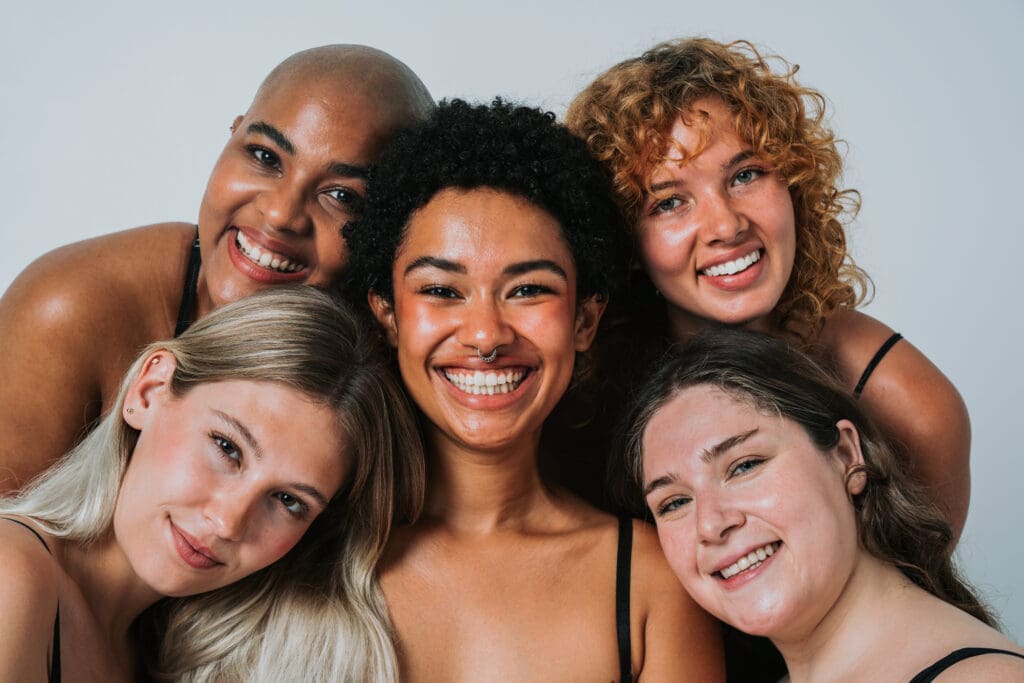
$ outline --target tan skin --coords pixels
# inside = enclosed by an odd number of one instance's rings
[[[710,324],[722,323],[784,336],[784,331],[773,328],[769,316],[781,297],[792,270],[795,249],[794,218],[789,188],[736,134],[725,105],[717,99],[696,101],[694,109],[707,112],[710,138],[700,154],[681,165],[671,157],[652,171],[652,191],[644,198],[637,221],[637,238],[648,273],[665,298],[673,338],[684,339]],[[864,387],[860,403],[898,448],[907,454],[913,471],[926,483],[959,537],[966,519],[970,493],[970,422],[964,402],[952,383],[911,343],[902,339],[883,358]],[[876,351],[894,331],[869,315],[842,308],[828,318],[813,350],[833,363],[852,392]],[[674,141],[687,150],[699,145],[699,127],[679,119],[671,131]],[[759,260],[731,274],[709,275],[707,269],[749,258],[756,251]]]
[[[542,481],[536,465],[541,427],[570,380],[576,353],[589,347],[605,305],[595,298],[576,301],[574,262],[555,219],[523,199],[485,188],[464,192],[444,189],[414,215],[395,259],[393,302],[371,293],[371,304],[395,348],[406,387],[424,415],[429,448],[427,501],[420,521],[394,534],[379,575],[396,630],[404,681],[619,681],[615,615],[615,563],[619,525],[615,518]],[[638,680],[722,680],[724,663],[717,626],[684,593],[664,560],[653,528],[633,521],[631,601],[631,667]],[[457,385],[480,373],[519,373],[503,393],[475,394]],[[500,354],[488,364],[477,355],[497,347]]]
[[[199,274],[194,318],[201,317],[221,304],[274,284],[299,283],[321,286],[334,282],[348,257],[339,228],[354,216],[365,193],[365,170],[390,134],[414,117],[401,88],[407,85],[380,53],[364,48],[326,57],[326,64],[308,58],[270,75],[246,113],[233,120],[230,137],[212,173],[199,212],[202,265]],[[196,230],[193,224],[174,222],[141,227],[72,244],[44,255],[21,273],[0,300],[0,371],[5,379],[0,389],[0,492],[17,489],[73,446],[89,426],[109,406],[125,369],[144,344],[172,336],[180,304],[188,255]],[[235,240],[240,231],[250,246],[272,254],[280,263],[260,265],[240,252]]]

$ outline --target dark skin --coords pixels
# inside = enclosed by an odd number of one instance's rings
[[[197,285],[194,319],[245,295],[276,284],[330,285],[337,279],[348,257],[339,227],[356,216],[365,193],[366,170],[392,132],[425,115],[432,105],[425,89],[407,67],[379,51],[359,46],[328,46],[293,55],[269,75],[246,113],[233,120],[230,138],[214,168],[198,213],[202,262]],[[144,344],[173,336],[181,298],[189,249],[197,231],[193,223],[169,222],[132,229],[68,245],[42,256],[20,274],[0,300],[0,371],[5,379],[0,394],[0,491],[16,490],[70,449],[112,402],[124,371]]]

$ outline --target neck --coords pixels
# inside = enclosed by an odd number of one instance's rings
[[[818,622],[786,634],[772,636],[772,640],[783,656],[793,683],[823,680],[836,680],[836,672],[848,672],[847,680],[855,680],[858,669],[871,663],[872,653],[881,651],[882,642],[897,636],[879,620],[879,615],[885,615],[889,625],[898,621],[908,600],[913,600],[920,591],[895,568],[878,560],[864,552],[849,581],[832,607]]]
[[[503,449],[499,452],[480,452],[452,442],[436,432],[432,437],[432,448],[428,457],[428,489],[425,514],[453,529],[479,533],[521,529],[530,524],[553,497],[540,478],[537,465],[539,433],[523,443]]]
[[[146,609],[162,597],[139,579],[125,557],[111,531],[106,538],[88,546],[73,543],[69,543],[64,547],[63,558],[65,569],[76,585],[84,598],[101,632],[105,634],[109,642],[115,645],[126,643],[133,621]]]

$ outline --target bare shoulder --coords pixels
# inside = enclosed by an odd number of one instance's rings
[[[901,451],[907,454],[913,471],[930,487],[936,489],[935,499],[945,507],[955,531],[959,533],[966,516],[969,494],[970,421],[965,403],[954,385],[910,340],[901,339],[880,359],[863,386],[860,401],[864,410]],[[844,382],[852,390],[880,348],[892,334],[891,328],[865,314],[854,311],[840,311],[827,322],[822,338],[826,353],[832,357]]]
[[[0,622],[0,679],[12,681],[17,674],[22,679],[43,680],[52,639],[53,627],[58,605],[58,570],[55,562],[37,538],[27,529],[13,522],[0,520],[0,547],[4,547],[4,560],[0,565],[0,602],[4,607],[4,617]]]
[[[1002,648],[1023,656],[1019,657],[1009,654],[993,652],[964,659],[952,666],[936,678],[937,683],[975,683],[979,681],[1024,681],[1024,650],[1017,648]]]
[[[634,633],[643,635],[642,642],[633,641],[634,667],[641,671],[639,680],[655,681],[672,680],[711,681],[724,680],[724,655],[719,624],[697,605],[683,589],[664,556],[654,527],[634,519],[631,588],[631,620]],[[642,666],[637,667],[638,658]]]

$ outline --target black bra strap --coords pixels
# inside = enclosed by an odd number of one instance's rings
[[[174,337],[178,337],[191,326],[194,311],[198,276],[201,263],[200,246],[197,225],[196,234],[189,255],[185,280]]]
[[[48,553],[52,555],[47,543],[39,533],[31,526],[19,520],[8,517],[0,517],[1,519],[18,524],[29,530],[32,534],[36,536]]]
[[[630,585],[633,524],[631,519],[626,517],[620,517],[619,525],[616,577],[616,619],[618,648],[620,664],[620,683],[632,683],[631,654],[630,611]]]
[[[962,660],[985,654],[1006,654],[1024,659],[1024,655],[1019,653],[1000,649],[981,647],[968,647],[956,650],[936,662],[916,675],[909,683],[928,683],[934,680],[938,675]]]
[[[892,334],[881,346],[869,362],[861,376],[853,392],[853,396],[859,399],[865,385],[879,363],[893,346],[903,337],[899,332]]]

